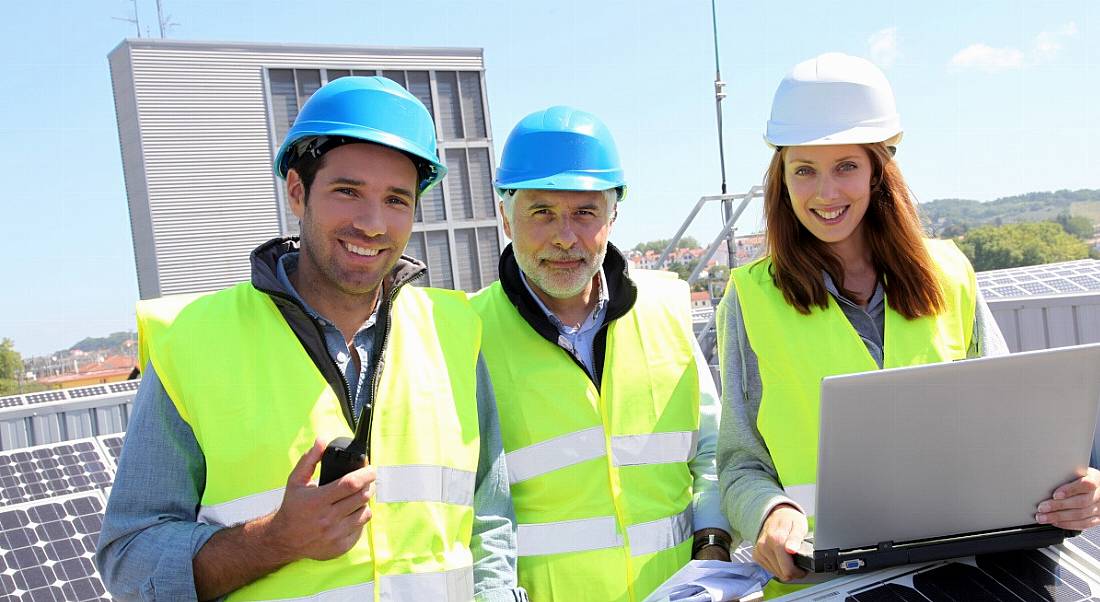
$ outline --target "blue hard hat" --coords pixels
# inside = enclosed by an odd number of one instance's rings
[[[371,77],[345,77],[334,80],[317,90],[303,106],[275,158],[274,168],[278,176],[285,179],[290,166],[303,153],[313,153],[316,157],[334,146],[332,142],[364,141],[391,147],[408,155],[417,166],[419,177],[418,192],[422,194],[439,182],[447,172],[446,166],[441,163],[436,150],[435,126],[428,110],[418,99],[393,80],[375,76]]]
[[[502,195],[511,190],[530,189],[578,191],[619,189],[619,199],[625,198],[626,184],[616,146],[609,130],[601,120],[590,113],[566,106],[556,106],[527,115],[511,132],[505,143],[501,161],[496,172],[495,188]]]

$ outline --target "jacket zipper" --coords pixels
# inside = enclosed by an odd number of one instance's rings
[[[399,284],[395,284],[388,297],[384,306],[379,308],[388,312],[382,338],[382,342],[379,348],[378,356],[374,362],[374,371],[371,384],[370,395],[364,404],[363,411],[366,415],[364,420],[358,418],[355,433],[355,439],[360,439],[360,428],[365,434],[363,440],[366,445],[367,452],[369,457],[370,448],[369,441],[376,397],[383,367],[389,334],[392,327],[392,315],[391,310],[393,302],[401,288],[410,284],[423,277],[427,270],[422,270]]]

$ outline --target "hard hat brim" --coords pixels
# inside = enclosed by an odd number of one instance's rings
[[[870,144],[882,142],[890,146],[896,146],[900,141],[903,135],[902,131],[890,128],[872,127],[856,127],[837,132],[818,132],[792,131],[786,132],[769,130],[763,137],[766,144],[772,148],[795,146],[815,146],[857,144]]]
[[[584,191],[602,191],[612,189],[620,189],[619,202],[625,198],[626,186],[617,179],[605,179],[589,175],[567,174],[557,174],[553,176],[513,182],[497,182],[495,187],[499,195],[504,196],[508,191],[525,189],[536,190]]]

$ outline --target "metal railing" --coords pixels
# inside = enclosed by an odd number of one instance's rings
[[[755,184],[746,193],[701,196],[674,236],[661,254],[657,262],[657,269],[667,268],[667,259],[707,202],[741,201],[699,259],[693,271],[687,280],[689,286],[697,281],[701,273],[720,246],[731,235],[738,220],[751,201],[763,198],[763,187]],[[705,326],[695,334],[708,364],[714,367],[716,355],[716,335],[715,322],[716,312],[712,312]],[[730,259],[731,265],[737,260],[733,254]],[[736,254],[736,248],[731,251]]]

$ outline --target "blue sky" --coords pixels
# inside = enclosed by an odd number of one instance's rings
[[[1100,188],[1100,1],[757,2],[718,0],[721,69],[729,97],[724,103],[727,175],[731,191],[745,190],[759,182],[771,152],[760,140],[773,92],[783,74],[799,61],[833,50],[871,58],[883,66],[894,87],[906,134],[897,158],[919,200],[954,197],[984,200],[1037,190]],[[713,95],[714,62],[709,0],[647,1],[439,1],[161,0],[176,25],[169,37],[199,40],[484,47],[490,110],[497,155],[511,126],[529,112],[554,104],[571,104],[602,116],[617,138],[631,189],[611,239],[623,246],[670,236],[698,197],[720,189]],[[106,54],[124,38],[136,35],[132,24],[113,19],[133,14],[130,0],[46,0],[7,4],[0,31],[0,88],[5,90],[0,161],[6,173],[3,225],[9,248],[1,273],[6,287],[0,297],[0,337],[11,337],[24,355],[47,353],[82,339],[132,327],[137,285]],[[157,36],[154,0],[138,0],[142,27]],[[716,208],[691,232],[702,240],[716,234]],[[750,211],[742,221],[744,231],[759,228],[759,211]]]

